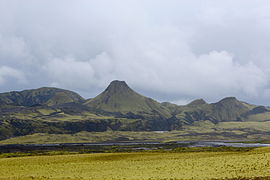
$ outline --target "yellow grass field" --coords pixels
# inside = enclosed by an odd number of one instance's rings
[[[249,179],[256,177],[266,177],[262,179],[270,179],[270,148],[260,148],[247,152],[202,152],[172,153],[152,152],[128,153],[112,153],[90,154],[63,155],[47,156],[15,157],[17,158],[0,158],[0,179],[20,180],[33,179],[41,180],[45,179],[60,180],[75,180],[79,179],[100,180],[147,180],[166,179],[170,180],[181,179],[230,179],[242,177]]]

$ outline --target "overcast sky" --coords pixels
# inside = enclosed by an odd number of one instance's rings
[[[0,0],[0,92],[50,86],[58,87],[76,91],[86,98],[94,97],[106,87],[110,81],[115,79],[124,80],[134,89],[142,94],[156,99],[160,101],[169,101],[181,104],[197,98],[203,98],[209,102],[217,101],[226,96],[235,96],[241,100],[257,104],[270,105],[270,0],[150,0],[8,0]]]

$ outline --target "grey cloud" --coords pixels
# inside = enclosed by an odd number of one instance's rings
[[[6,66],[0,66],[0,85],[4,85],[8,83],[7,81],[11,78],[13,78],[10,80],[16,81],[21,84],[26,83],[26,79],[25,78],[24,73],[16,69]]]
[[[76,1],[66,0],[55,1],[51,0],[42,1],[28,0],[24,1],[14,0],[1,0],[0,5],[0,68],[0,91],[28,88],[43,86],[55,86],[75,90],[87,97],[94,96],[104,88],[111,80],[116,79],[126,80],[132,87],[142,93],[157,99],[183,103],[195,98],[205,98],[210,101],[215,101],[225,96],[236,96],[243,100],[249,101],[260,104],[267,104],[270,99],[269,79],[270,75],[269,46],[270,15],[269,11],[270,2],[266,0],[256,1],[249,0],[231,1],[217,1],[209,0],[205,1],[193,0],[185,1],[171,0],[167,1],[157,0],[144,1],[140,0],[122,0],[110,1],[80,0]],[[15,79],[12,83],[6,81],[7,77]],[[5,70],[8,66],[9,70]]]

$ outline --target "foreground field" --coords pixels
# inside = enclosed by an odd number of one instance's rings
[[[259,148],[246,152],[202,152],[170,153],[162,152],[118,153],[84,154],[68,155],[44,156],[21,157],[13,158],[0,158],[0,179],[23,179],[52,179],[56,180],[69,179],[89,179],[93,180],[126,179],[136,180],[163,179],[225,179],[244,178],[251,179],[257,177],[268,179],[270,176],[270,148]]]

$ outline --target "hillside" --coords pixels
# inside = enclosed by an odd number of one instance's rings
[[[70,134],[79,133],[83,131],[88,132],[123,131],[170,131],[174,130],[179,131],[179,138],[190,139],[186,137],[196,138],[199,137],[203,138],[222,137],[227,136],[233,138],[255,137],[255,134],[262,133],[264,137],[269,137],[267,136],[270,120],[270,110],[268,107],[252,105],[241,101],[233,97],[227,97],[215,103],[208,103],[202,99],[198,99],[186,105],[181,106],[167,102],[165,103],[160,103],[152,99],[139,94],[133,90],[123,81],[112,81],[106,89],[96,97],[86,100],[76,93],[71,91],[55,88],[42,88],[17,92],[0,93],[0,139],[43,133],[48,134]]]
[[[125,114],[126,113],[131,112],[136,114],[138,113],[159,114],[163,116],[168,117],[170,116],[169,111],[168,109],[156,101],[150,98],[145,97],[139,94],[134,91],[123,81],[112,81],[108,87],[101,94],[94,98],[85,102],[84,105],[85,105],[92,108],[109,112],[120,112]]]
[[[73,102],[81,102],[85,100],[81,97],[81,96],[74,92],[57,88],[44,87],[38,89],[19,91],[15,91],[11,92],[3,93],[0,94],[0,105],[6,105],[25,106],[44,105],[51,106],[56,105]]]

